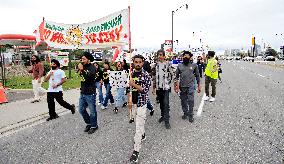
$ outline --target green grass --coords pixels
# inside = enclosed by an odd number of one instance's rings
[[[23,77],[17,76],[15,76],[7,80],[6,85],[6,87],[13,89],[32,89],[32,76],[27,76]],[[66,81],[63,85],[63,89],[66,90],[70,89],[79,88],[80,86],[80,82],[81,78],[79,76],[75,71],[76,70],[72,70],[71,73],[71,79],[68,79]],[[42,85],[43,88],[47,89],[48,87],[48,82],[44,82]],[[67,77],[68,78],[69,74],[68,70],[65,70],[65,73]]]

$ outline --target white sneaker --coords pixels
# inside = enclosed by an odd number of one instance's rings
[[[207,95],[204,99],[204,101],[208,101],[209,99],[209,97]]]
[[[216,101],[215,100],[214,96],[213,98],[212,96],[209,101],[212,102]]]
[[[107,107],[105,107],[102,105],[101,104],[101,109],[105,110]]]
[[[102,103],[98,103],[98,106],[102,105],[100,104]]]

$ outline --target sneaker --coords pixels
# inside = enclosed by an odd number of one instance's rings
[[[164,117],[162,117],[157,121],[160,123],[164,121]]]
[[[134,122],[134,118],[133,118],[129,120],[129,123],[133,123]]]
[[[139,152],[135,151],[134,150],[130,159],[130,163],[131,162],[137,163],[138,162]]]
[[[88,130],[88,134],[92,134],[98,129],[98,125],[97,127],[91,127],[89,131]]]
[[[187,119],[187,115],[185,113],[182,117],[182,119]]]
[[[194,120],[193,116],[190,116],[189,118],[189,122],[192,123],[194,122]]]
[[[207,95],[204,99],[204,101],[208,101],[209,99],[209,97]]]
[[[76,105],[72,104],[72,108],[70,109],[72,114],[75,114],[75,106]]]
[[[84,128],[84,132],[88,132],[91,128],[91,125],[87,125],[85,129]]]
[[[150,115],[153,116],[154,112],[154,109],[150,111]]]
[[[212,102],[216,101],[215,100],[214,96],[213,98],[212,96],[209,101]]]
[[[141,142],[145,141],[146,139],[146,137],[145,132],[142,136]]]
[[[165,125],[166,129],[170,129],[171,127],[169,122],[165,122]]]
[[[98,106],[101,106],[101,103],[99,101]]]
[[[118,110],[116,106],[114,110],[113,110],[115,113],[116,115],[118,112]]]
[[[122,107],[126,107],[127,105],[127,103],[125,102]]]
[[[102,110],[106,110],[104,109],[108,108],[102,105],[101,108]]]

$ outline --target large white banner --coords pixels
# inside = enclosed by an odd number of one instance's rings
[[[123,46],[129,44],[129,9],[125,9],[118,12],[112,14],[100,19],[93,22],[81,24],[67,24],[57,23],[46,20],[44,22],[41,26],[40,32],[40,36],[41,40],[46,42],[50,47],[65,49],[87,49],[106,48],[114,46]]]

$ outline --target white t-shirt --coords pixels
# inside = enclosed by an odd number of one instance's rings
[[[49,85],[48,92],[56,92],[63,91],[62,85],[58,86],[57,88],[53,88],[53,86],[52,88],[53,84],[57,84],[61,82],[63,77],[64,79],[66,76],[64,71],[60,69],[57,70],[50,70],[54,73],[53,74],[50,78],[49,81]]]

